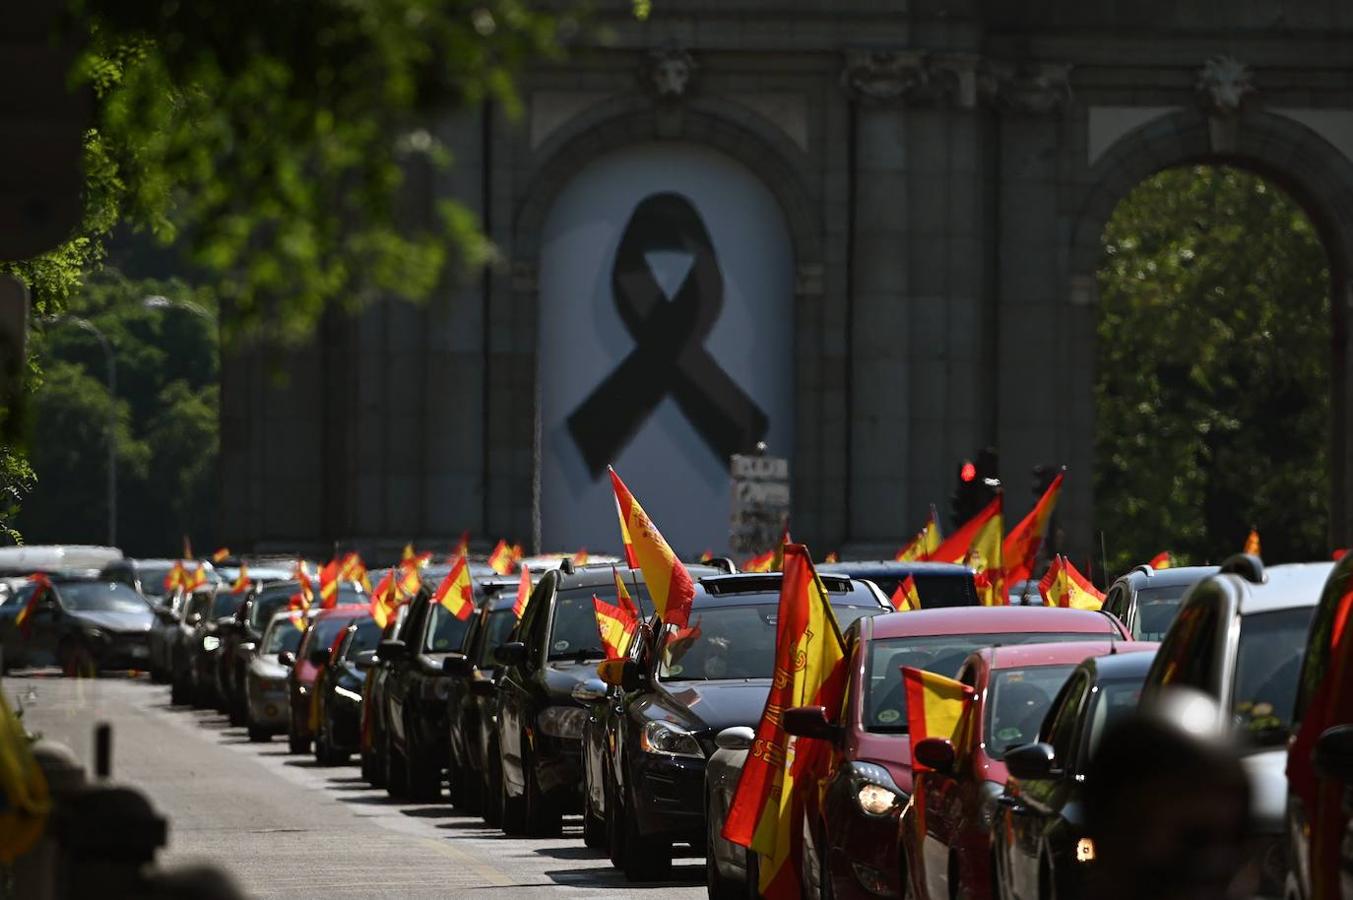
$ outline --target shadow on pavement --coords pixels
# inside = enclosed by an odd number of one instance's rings
[[[455,808],[450,806],[427,806],[409,809],[402,809],[401,813],[407,816],[422,818],[435,818],[448,817],[456,815]]]
[[[671,878],[663,881],[649,882],[631,882],[618,870],[608,864],[592,868],[548,871],[543,873],[557,884],[572,887],[622,887],[628,890],[655,889],[669,889],[676,885],[704,884],[705,868],[703,864],[696,866],[686,865],[673,867]]]

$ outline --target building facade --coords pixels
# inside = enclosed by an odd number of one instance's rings
[[[261,349],[237,352],[224,366],[222,428],[225,533],[234,546],[295,547],[316,535],[339,543],[451,542],[463,529],[549,548],[615,549],[605,464],[612,461],[683,554],[723,548],[728,518],[727,453],[763,441],[793,466],[792,533],[815,548],[890,549],[919,526],[928,503],[945,504],[959,459],[998,446],[1012,519],[1032,505],[1026,475],[1036,463],[1070,467],[1060,523],[1072,553],[1099,546],[1094,527],[1096,280],[1102,230],[1118,201],[1147,176],[1171,165],[1214,161],[1253,169],[1285,187],[1316,222],[1329,255],[1333,297],[1332,540],[1344,547],[1353,529],[1348,309],[1353,302],[1353,7],[1335,0],[1238,0],[1201,10],[1177,3],[818,0],[658,0],[644,23],[619,8],[601,22],[610,37],[522,77],[520,117],[487,107],[446,115],[434,128],[456,155],[449,172],[414,173],[415,215],[449,195],[479,211],[501,259],[481,280],[448,288],[423,307],[378,303],[353,320],[326,320],[315,346],[281,360]]]

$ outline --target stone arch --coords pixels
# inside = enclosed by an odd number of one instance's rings
[[[1353,346],[1348,327],[1353,295],[1353,161],[1306,125],[1280,114],[1256,110],[1247,111],[1234,118],[1209,117],[1203,110],[1181,110],[1147,122],[1119,138],[1086,173],[1068,245],[1069,298],[1074,307],[1093,305],[1097,298],[1096,272],[1102,257],[1101,235],[1118,203],[1147,177],[1173,166],[1203,163],[1234,166],[1255,172],[1287,191],[1309,216],[1323,242],[1329,263],[1333,338],[1331,373],[1331,540],[1335,546],[1346,546],[1353,535],[1353,505],[1347,496],[1353,481],[1353,375]],[[1072,316],[1075,323],[1067,335],[1073,345],[1094,346],[1096,313],[1083,309]],[[1088,391],[1093,381],[1093,370],[1074,373],[1079,389]],[[1093,444],[1094,428],[1087,428],[1072,440]],[[1081,447],[1078,456],[1089,459],[1093,447]]]
[[[775,124],[726,100],[698,98],[675,104],[629,95],[597,103],[558,128],[529,158],[530,174],[511,222],[511,301],[489,307],[489,328],[512,336],[510,360],[492,354],[488,375],[490,396],[515,395],[512,404],[491,404],[487,414],[490,445],[499,443],[509,452],[488,454],[486,482],[491,499],[486,508],[511,509],[510,520],[489,525],[499,533],[528,534],[536,547],[540,537],[540,434],[536,344],[540,296],[537,278],[545,221],[564,185],[599,156],[632,145],[656,141],[677,141],[700,145],[719,152],[742,164],[768,188],[781,210],[790,238],[794,263],[794,349],[801,368],[794,389],[799,412],[794,428],[797,459],[820,460],[820,446],[830,438],[809,397],[829,364],[821,342],[813,340],[822,312],[824,254],[818,197],[806,167],[807,157]],[[799,488],[817,482],[816,473],[800,466],[796,474],[796,509],[815,492]],[[524,484],[531,484],[528,502],[521,492]],[[805,367],[814,374],[808,379],[802,374]],[[521,452],[529,441],[530,453]]]

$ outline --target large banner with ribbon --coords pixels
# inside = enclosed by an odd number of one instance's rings
[[[690,145],[653,143],[604,156],[583,171],[562,192],[546,224],[540,272],[539,384],[542,416],[541,504],[543,545],[607,547],[614,542],[605,467],[612,463],[623,469],[654,508],[663,510],[664,533],[682,555],[726,548],[729,516],[728,458],[765,440],[776,455],[790,455],[793,430],[793,256],[780,208],[754,173],[720,154]]]

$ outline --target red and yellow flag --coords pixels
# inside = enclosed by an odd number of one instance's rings
[[[468,558],[470,533],[467,529],[461,535],[448,560],[453,564],[457,558]]]
[[[1251,528],[1243,547],[1243,553],[1257,556],[1261,556],[1261,545],[1260,536],[1256,528]]]
[[[459,619],[467,620],[473,612],[473,584],[469,573],[468,564],[465,557],[461,556],[433,594],[433,601],[440,604]]]
[[[181,560],[176,560],[163,581],[163,586],[166,592],[171,592],[177,588],[186,584],[188,577],[187,571]]]
[[[637,627],[637,618],[626,609],[607,603],[594,595],[593,599],[595,615],[602,646],[608,659],[614,659],[626,656],[633,636]]]
[[[572,563],[576,566],[583,566],[587,564],[590,557],[586,548],[585,547],[578,550],[572,557]]]
[[[688,572],[656,527],[613,469],[609,469],[622,525],[622,537],[627,540],[627,553],[631,548],[644,575],[648,591],[658,615],[664,624],[682,626],[687,625],[695,588]]]
[[[529,567],[522,565],[517,596],[513,608],[513,612],[516,619],[520,620],[525,611],[532,589],[532,585]]]
[[[1006,583],[1022,581],[1030,578],[1041,546],[1046,535],[1048,524],[1059,500],[1065,474],[1064,470],[1058,473],[1029,514],[1014,527],[1004,539],[1002,551]]]
[[[839,562],[839,556],[837,552],[833,551],[825,555],[823,562],[829,564]]]
[[[346,554],[339,563],[337,579],[341,581],[347,581],[359,583],[369,592],[371,588],[368,572],[363,560],[357,552],[353,551]]]
[[[227,547],[219,547],[211,556],[213,563],[219,564],[224,562],[230,557],[231,553],[230,549]]]
[[[909,543],[899,550],[895,557],[895,561],[924,561],[940,547],[942,540],[942,536],[939,527],[935,507],[931,504],[924,526]]]
[[[749,573],[768,573],[772,571],[775,559],[775,551],[767,551],[746,560],[743,565],[743,571]]]
[[[626,514],[621,507],[620,493],[617,489],[615,493],[616,506],[625,558],[630,569],[639,569],[640,565],[631,536]],[[611,470],[612,478],[616,478],[613,470]]]
[[[416,558],[406,563],[401,563],[397,570],[396,581],[396,589],[400,602],[411,600],[416,597],[421,587],[420,566]]]
[[[620,607],[635,618],[637,620],[641,614],[637,604],[634,602],[617,569],[613,567],[613,576],[616,587],[617,595],[617,601]]]
[[[946,676],[916,668],[905,666],[901,668],[906,702],[910,742],[912,749],[922,740],[929,738],[953,739],[974,696],[972,688]],[[926,769],[913,758],[912,767],[919,770]]]
[[[1002,494],[998,492],[991,502],[944,541],[936,551],[928,557],[932,561],[966,564],[974,570],[978,595],[983,605],[1002,605],[1006,603],[1002,548],[1003,523],[1002,510]]]
[[[1161,570],[1172,568],[1173,560],[1169,551],[1163,551],[1152,557],[1148,564],[1152,569]]]
[[[907,575],[899,584],[891,599],[891,603],[896,610],[903,612],[921,610],[921,603],[916,584],[912,575]]]
[[[370,612],[373,619],[380,628],[384,629],[393,617],[400,603],[399,592],[397,584],[397,569],[392,569],[387,571],[375,587],[371,595]]]
[[[230,587],[230,594],[237,595],[246,592],[250,586],[250,581],[246,563],[241,562],[237,577]]]
[[[519,563],[524,557],[524,549],[521,544],[515,543],[510,547],[512,559],[514,564]]]
[[[184,590],[191,592],[203,586],[207,583],[207,577],[204,567],[199,563],[192,572],[186,574],[183,583]]]
[[[337,602],[341,564],[338,558],[333,558],[321,568],[319,573],[320,589],[320,609],[329,609],[336,606]]]
[[[15,617],[15,624],[19,629],[22,636],[26,639],[31,635],[32,623],[32,618],[42,597],[50,590],[51,584],[48,576],[43,573],[36,573],[28,577],[29,582],[34,585],[34,589],[23,607]]]
[[[758,888],[761,896],[773,900],[797,900],[801,891],[802,822],[809,804],[817,802],[811,789],[830,761],[831,747],[822,741],[790,738],[780,722],[785,709],[800,706],[821,706],[833,711],[841,709],[846,685],[845,651],[827,593],[812,566],[807,549],[800,544],[785,547],[785,568],[778,613],[774,678],[750,753],[743,768],[722,833],[725,839],[758,852],[760,859]]]
[[[500,575],[510,574],[513,568],[512,550],[506,542],[500,539],[491,552],[488,558],[488,564],[493,571]]]
[[[405,545],[402,552],[401,559],[401,563],[406,563],[414,559],[415,555],[415,551],[412,543],[410,542]]]
[[[1039,584],[1039,588],[1047,606],[1092,610],[1099,610],[1105,597],[1066,557],[1058,555]]]
[[[699,558],[699,563],[709,563],[714,559],[712,551],[708,549],[706,549]]]

